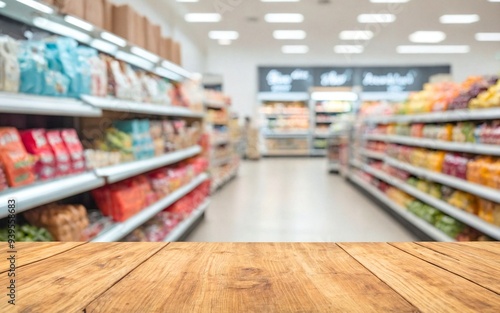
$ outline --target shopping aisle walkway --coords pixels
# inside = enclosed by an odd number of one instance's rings
[[[187,239],[188,241],[231,242],[296,242],[383,241],[413,241],[417,239],[384,211],[339,176],[327,174],[326,161],[322,159],[273,158],[254,162],[244,162],[237,177],[222,190],[215,194],[205,218]]]

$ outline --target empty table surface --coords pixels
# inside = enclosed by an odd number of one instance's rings
[[[135,312],[456,312],[500,312],[500,243],[486,243],[215,243],[17,243],[16,268],[16,307],[10,305],[4,292],[0,305],[0,312]],[[0,266],[3,288],[8,287],[9,262],[1,261]],[[2,248],[4,257],[9,255],[5,244]]]

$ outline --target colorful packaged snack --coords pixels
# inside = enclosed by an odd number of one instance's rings
[[[17,129],[8,127],[4,128],[0,128],[0,163],[3,164],[3,169],[10,187],[15,187],[27,185],[33,183],[35,179],[34,168],[35,158],[28,154],[21,140],[21,138]]]
[[[72,170],[71,160],[70,155],[61,137],[61,134],[59,130],[51,130],[46,132],[46,138],[51,148],[56,160],[56,176],[62,176],[70,174]]]
[[[27,152],[37,157],[37,161],[35,165],[35,172],[39,180],[44,180],[51,179],[56,177],[56,161],[53,153],[51,148],[46,139],[46,131],[43,129],[33,129],[20,132],[20,135]]]
[[[70,156],[71,162],[71,173],[80,173],[85,171],[86,167],[84,155],[84,151],[83,146],[80,141],[77,133],[75,129],[62,129],[61,132],[61,137]]]

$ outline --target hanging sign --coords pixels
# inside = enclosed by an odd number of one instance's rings
[[[280,67],[259,67],[259,92],[266,92],[283,93],[294,92],[308,92],[311,84],[312,77],[310,69],[306,68]]]
[[[316,87],[350,87],[354,85],[354,81],[356,69],[354,68],[344,68],[318,67],[313,69],[313,85]]]

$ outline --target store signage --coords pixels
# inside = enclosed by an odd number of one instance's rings
[[[313,82],[315,87],[332,87],[353,86],[355,69],[351,68],[313,68],[314,77]]]
[[[308,92],[311,84],[311,78],[312,76],[309,69],[305,68],[297,68],[281,67],[271,68],[265,67],[267,68],[259,68],[259,91],[262,92],[289,93],[287,92]]]
[[[417,91],[422,90],[424,84],[428,82],[432,76],[439,74],[449,74],[451,69],[450,66],[432,66],[427,67],[381,67],[363,68],[361,71],[361,84],[364,92],[400,92]]]

